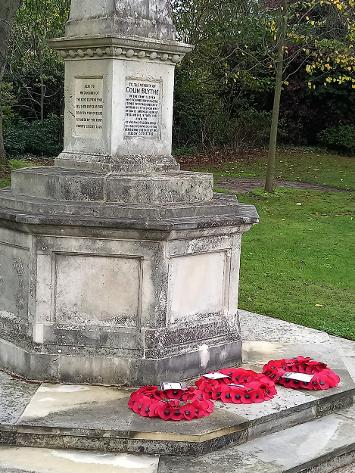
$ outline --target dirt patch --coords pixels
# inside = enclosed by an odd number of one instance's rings
[[[238,193],[245,193],[249,192],[253,190],[264,186],[264,181],[260,179],[256,179],[234,178],[219,178],[215,179],[215,186]],[[332,187],[306,183],[302,182],[296,182],[281,180],[275,180],[275,187],[283,187],[297,189],[308,189],[312,190],[329,191],[343,191],[345,190]]]

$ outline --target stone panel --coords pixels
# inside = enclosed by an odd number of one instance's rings
[[[29,273],[29,252],[27,249],[14,246],[0,242],[0,314],[6,315],[18,317],[27,321],[28,301]]]
[[[170,306],[170,322],[180,322],[186,318],[201,316],[203,314],[222,313],[224,309],[225,293],[225,281],[227,268],[226,263],[226,252],[220,252],[176,257],[171,259],[169,276]]]
[[[55,294],[56,302],[55,316],[56,322],[60,324],[83,325],[88,324],[114,326],[137,326],[140,309],[141,263],[139,258],[82,255],[56,254],[55,260],[56,274]]]

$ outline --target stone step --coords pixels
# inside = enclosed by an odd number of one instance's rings
[[[289,427],[311,421],[352,405],[355,392],[355,386],[348,372],[339,360],[336,370],[341,377],[341,383],[336,389],[320,392],[304,392],[278,387],[278,395],[272,400],[262,404],[240,405],[216,403],[214,413],[209,417],[190,422],[165,422],[159,419],[148,419],[137,416],[126,406],[131,390],[108,387],[43,384],[38,387],[10,378],[3,374],[0,378],[0,404],[6,407],[0,410],[0,443],[8,445],[28,447],[65,448],[109,452],[181,455],[202,454],[233,444],[237,445]],[[14,392],[26,393],[23,397],[18,396],[12,401]],[[261,367],[254,365],[243,366],[260,371]]]
[[[136,204],[137,205],[94,201],[59,201],[47,199],[16,195],[9,189],[0,190],[0,218],[21,223],[64,225],[75,225],[131,229],[150,229],[166,231],[189,228],[194,229],[207,227],[209,223],[214,222],[214,228],[234,225],[258,223],[259,217],[253,205],[239,204],[234,195],[214,194],[212,201],[192,203],[181,203],[160,205]]]
[[[24,196],[58,201],[97,202],[128,204],[141,204],[152,205],[172,203],[189,203],[209,201],[213,199],[213,178],[211,174],[195,173],[185,171],[136,175],[129,174],[99,173],[54,167],[27,168],[12,172],[11,187],[13,194],[19,198]]]
[[[6,473],[82,473],[211,473],[221,472],[242,473],[331,473],[351,473],[355,472],[355,406],[335,414],[276,432],[248,442],[243,445],[226,448],[202,455],[192,456],[156,456],[90,452],[79,450],[54,449],[0,446],[0,473]],[[342,471],[337,468],[349,466]]]
[[[242,445],[230,447],[200,456],[161,456],[158,473],[213,473],[220,472],[243,473],[323,473],[338,472],[338,468],[350,465],[343,473],[355,473],[355,406],[334,414],[299,425],[252,440]]]

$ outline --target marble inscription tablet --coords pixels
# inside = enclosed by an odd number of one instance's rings
[[[103,78],[75,78],[75,135],[79,137],[87,137],[96,138],[100,136],[102,132],[103,118]]]
[[[124,137],[141,137],[153,139],[160,139],[161,105],[161,86],[160,82],[146,81],[127,79],[126,82],[125,116]]]

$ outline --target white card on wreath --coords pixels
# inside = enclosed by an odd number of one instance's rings
[[[310,375],[302,373],[286,372],[282,377],[286,379],[296,380],[299,381],[303,382],[308,383],[312,380],[314,375]]]
[[[215,380],[228,378],[230,377],[226,375],[219,372],[215,372],[211,373],[205,374],[202,376],[205,377],[205,378]]]
[[[161,382],[161,389],[162,391],[173,390],[180,390],[185,388],[185,386],[184,386],[180,383],[163,382],[162,384]]]

